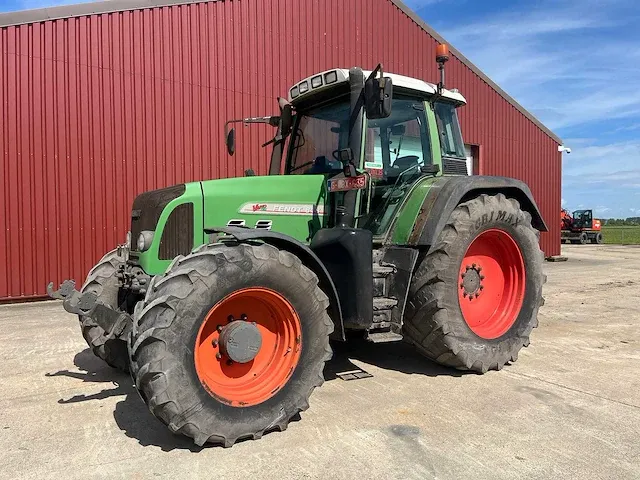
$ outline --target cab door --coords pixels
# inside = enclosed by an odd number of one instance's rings
[[[398,210],[404,201],[411,187],[422,174],[420,167],[434,163],[432,143],[432,129],[429,119],[433,114],[428,103],[417,97],[394,95],[391,115],[386,118],[367,121],[364,144],[364,168],[370,176],[370,187],[361,193],[359,227],[369,229],[375,237],[383,236],[388,230]]]

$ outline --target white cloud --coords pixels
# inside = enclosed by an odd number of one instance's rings
[[[611,34],[612,31],[626,31],[633,25],[635,0],[567,0],[552,2],[542,0],[534,5],[518,6],[506,13],[488,16],[471,24],[440,28],[444,36],[495,81],[554,131],[598,121],[627,119],[640,116],[640,92],[636,87],[640,82],[640,69],[637,62],[620,60],[622,58],[640,57],[640,43],[628,40],[621,35]]]

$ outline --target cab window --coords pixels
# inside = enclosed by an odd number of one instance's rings
[[[349,101],[344,101],[314,108],[303,112],[298,116],[292,140],[291,153],[291,158],[287,173],[292,174],[321,174],[338,173],[342,171],[342,165],[337,158],[338,150],[348,145]]]
[[[451,104],[440,102],[435,102],[435,108],[436,120],[440,137],[441,152],[444,157],[466,158],[465,151],[455,106]]]

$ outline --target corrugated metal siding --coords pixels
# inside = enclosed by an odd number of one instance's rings
[[[0,182],[4,231],[0,233],[0,299],[43,295],[48,280],[81,279],[102,254],[122,242],[128,229],[130,204],[137,193],[185,181],[240,175],[247,167],[266,174],[269,152],[256,146],[269,138],[266,127],[242,128],[238,135],[238,150],[235,158],[226,156],[222,128],[227,119],[272,113],[276,107],[274,99],[300,78],[333,67],[359,65],[369,69],[381,60],[386,70],[436,82],[435,41],[389,0],[303,0],[234,0],[185,5],[71,18],[0,29],[0,104],[2,109]],[[454,57],[448,65],[448,86],[459,88],[470,103],[460,112],[466,142],[481,145],[481,173],[507,175],[525,180],[530,185],[552,233],[542,235],[542,246],[548,255],[559,253],[560,159],[556,143]],[[385,18],[385,35],[378,35],[380,18]]]

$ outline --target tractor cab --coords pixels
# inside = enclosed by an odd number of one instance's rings
[[[402,75],[382,74],[380,65],[372,72],[357,68],[328,70],[308,77],[298,82],[289,89],[288,99],[279,101],[281,112],[279,117],[249,118],[232,122],[254,123],[261,122],[277,126],[277,134],[270,143],[273,147],[269,174],[274,175],[323,176],[321,187],[327,191],[318,194],[326,198],[324,226],[343,225],[368,229],[375,237],[384,235],[410,189],[420,180],[445,175],[466,175],[466,157],[456,109],[467,102],[459,92]],[[228,150],[231,155],[235,149],[235,132],[227,130]]]
[[[592,210],[578,210],[573,212],[572,217],[573,215],[573,229],[591,229],[593,226],[593,217]]]

